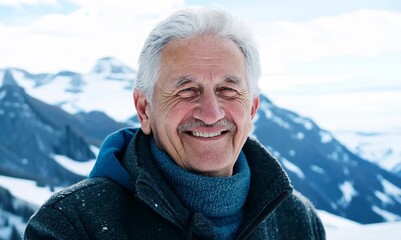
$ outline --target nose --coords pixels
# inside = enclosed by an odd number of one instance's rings
[[[212,92],[204,92],[200,98],[198,104],[199,104],[194,111],[193,116],[193,117],[202,121],[206,124],[212,124],[223,118],[225,115],[224,109],[222,108],[218,98],[215,93],[211,91]]]

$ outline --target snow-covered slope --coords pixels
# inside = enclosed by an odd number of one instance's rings
[[[336,132],[334,133],[337,138],[346,145],[355,153],[372,162],[377,164],[383,168],[387,170],[391,171],[401,176],[401,130],[395,130],[391,132],[374,132],[370,133],[360,132]]]
[[[392,240],[399,239],[400,237],[401,221],[397,222],[370,224],[363,225],[335,215],[320,210],[318,213],[322,220],[325,227],[327,240],[372,240],[385,239]]]
[[[401,178],[369,162],[354,154],[343,145],[329,132],[322,129],[310,119],[301,116],[293,112],[278,107],[262,95],[258,112],[255,119],[253,135],[279,160],[287,171],[295,188],[312,200],[318,208],[363,223],[371,223],[387,221],[401,220]]]
[[[21,199],[25,201],[33,204],[37,207],[41,206],[54,192],[62,189],[62,187],[58,187],[52,188],[48,186],[38,186],[36,181],[32,180],[29,180],[18,178],[3,176],[0,175],[0,186],[8,190],[15,197]]]
[[[9,240],[20,239],[25,227],[26,223],[29,218],[35,211],[36,207],[25,201],[17,198],[10,193],[10,191],[3,187],[0,178],[0,239]],[[15,188],[16,186],[11,185],[7,185],[8,188]]]

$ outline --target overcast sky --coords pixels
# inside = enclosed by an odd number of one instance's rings
[[[261,80],[261,88],[287,107],[299,108],[291,98],[298,94],[346,93],[350,92],[357,93],[373,91],[401,91],[401,0],[339,0],[333,1],[313,0],[217,1],[193,0],[147,0],[143,1],[129,0],[108,1],[104,0],[0,0],[0,68],[9,67],[20,67],[33,73],[46,72],[56,73],[61,70],[70,70],[82,73],[89,72],[98,58],[112,55],[135,69],[139,51],[148,33],[156,23],[174,11],[183,7],[200,6],[224,9],[245,20],[252,28],[261,53],[263,76]],[[360,96],[344,96],[342,100],[344,105],[349,101],[359,100]],[[309,99],[310,103],[303,113],[315,117],[310,104],[315,100]],[[334,128],[328,123],[324,123],[327,128]],[[390,97],[389,102],[400,101]]]

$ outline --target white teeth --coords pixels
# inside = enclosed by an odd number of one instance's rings
[[[221,132],[208,133],[200,132],[192,132],[192,135],[198,137],[209,138],[218,136],[222,134]]]

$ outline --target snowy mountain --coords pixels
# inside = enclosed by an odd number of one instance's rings
[[[0,164],[0,174],[10,176],[35,180],[39,185],[62,186],[69,185],[83,179],[83,177],[66,169],[56,161],[61,155],[82,163],[96,158],[92,146],[99,146],[104,138],[109,133],[127,125],[117,123],[102,113],[96,112],[86,113],[80,113],[75,116],[67,113],[55,106],[51,106],[31,97],[20,87],[13,85],[4,85],[0,90],[0,134],[0,156],[2,160]]]
[[[346,144],[350,149],[352,151],[365,159],[377,164],[381,167],[396,174],[401,177],[401,131],[394,130],[396,131],[388,132],[334,132],[335,136],[342,142]]]
[[[80,112],[102,111],[113,118],[119,121],[125,121],[135,113],[132,97],[132,90],[135,83],[136,71],[124,65],[116,59],[108,57],[98,60],[91,71],[86,74],[81,74],[69,71],[62,71],[56,74],[45,73],[41,74],[31,74],[23,70],[14,68],[0,69],[0,86],[6,84],[15,84],[24,88],[29,95],[50,104],[61,107],[64,110],[72,114]],[[113,104],[109,104],[112,100]]]
[[[66,71],[55,74],[31,74],[23,70],[13,68],[0,70],[0,176],[0,185],[9,190],[16,197],[24,200],[24,190],[10,190],[11,186],[20,184],[20,189],[38,189],[47,196],[53,191],[79,180],[88,174],[100,144],[106,135],[126,125],[114,120],[135,120],[135,114],[132,102],[132,92],[136,72],[113,58],[103,58],[98,61],[90,73],[82,74]],[[295,187],[310,199],[319,209],[363,223],[401,220],[401,178],[392,173],[369,162],[350,151],[330,133],[319,128],[312,120],[276,106],[266,97],[262,95],[252,134],[279,160],[287,171]],[[45,198],[38,198],[37,206],[42,202]]]
[[[318,208],[361,223],[372,223],[376,222],[401,220],[401,178],[369,162],[354,154],[334,138],[332,134],[319,128],[314,122],[295,113],[278,107],[262,95],[259,110],[255,120],[253,133],[259,140],[282,164],[287,171],[295,187],[313,201]]]
[[[0,174],[16,177],[30,179],[34,179],[40,184],[53,186],[66,185],[78,181],[84,177],[68,171],[53,160],[52,155],[66,155],[77,160],[84,161],[95,157],[89,147],[81,137],[73,132],[69,125],[64,125],[57,121],[66,114],[56,107],[44,104],[35,99],[28,96],[23,89],[17,86],[10,85],[6,85],[0,88],[0,157],[2,160],[0,163]],[[48,114],[54,112],[51,116]]]

